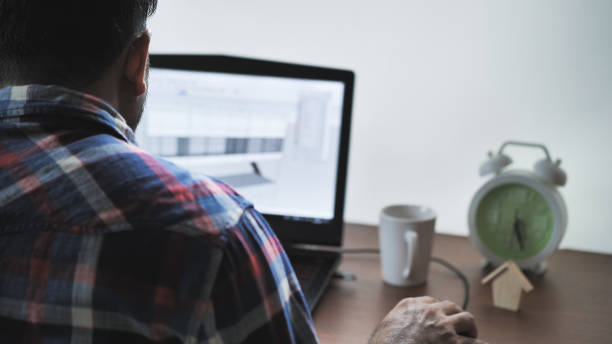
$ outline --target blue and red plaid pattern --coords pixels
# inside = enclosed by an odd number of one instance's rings
[[[280,243],[261,215],[230,187],[212,178],[197,177],[167,161],[152,156],[135,145],[133,133],[124,120],[110,105],[98,98],[55,86],[30,85],[0,89],[0,343],[237,343],[317,343],[309,311],[292,268]]]

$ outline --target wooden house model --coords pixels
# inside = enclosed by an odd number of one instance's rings
[[[496,307],[513,311],[517,311],[519,308],[522,291],[529,292],[533,289],[533,286],[521,271],[519,267],[512,261],[508,261],[500,266],[484,278],[480,283],[485,284],[492,280],[493,280],[493,300]]]

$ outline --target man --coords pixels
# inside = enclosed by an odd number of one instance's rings
[[[0,0],[0,342],[7,343],[200,343],[317,343],[309,311],[288,259],[272,230],[251,204],[222,182],[208,178],[196,178],[185,170],[139,149],[133,137],[142,113],[147,87],[149,35],[145,21],[156,9],[156,0]],[[453,304],[428,298],[405,299],[380,323],[370,343],[431,342],[470,343],[477,334],[472,316]]]

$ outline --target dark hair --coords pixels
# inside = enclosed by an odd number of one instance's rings
[[[155,12],[158,0],[0,0],[0,86],[15,83],[29,83],[58,84],[68,86],[85,86],[99,79],[117,59],[138,32],[146,29],[146,19]]]

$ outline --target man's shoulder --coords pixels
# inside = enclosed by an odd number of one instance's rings
[[[95,210],[109,228],[129,228],[133,229],[152,228],[163,228],[195,234],[216,234],[236,224],[244,212],[251,204],[228,185],[216,179],[202,175],[197,175],[166,160],[152,155],[135,145],[108,135],[95,135],[70,143],[66,148],[70,153],[59,165],[65,171],[71,171],[74,176],[79,176],[78,187],[89,205],[96,204],[101,208]]]

